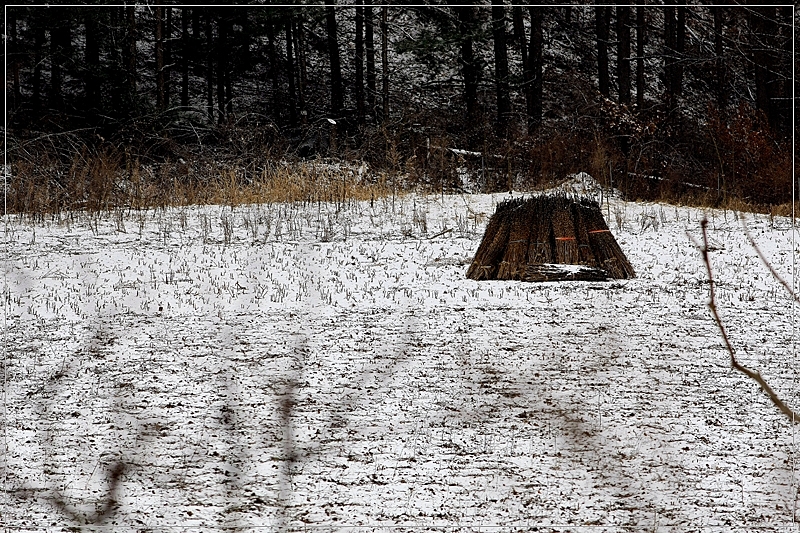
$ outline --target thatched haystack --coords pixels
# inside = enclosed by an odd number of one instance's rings
[[[510,200],[500,203],[488,224],[482,241],[467,274],[468,278],[478,280],[495,279],[535,281],[625,279],[635,277],[635,272],[608,227],[597,202],[587,199],[574,200],[564,195],[552,195]],[[567,267],[563,265],[580,265],[580,267]]]

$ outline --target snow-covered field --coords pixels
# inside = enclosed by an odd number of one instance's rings
[[[707,307],[708,287],[701,259],[686,233],[699,237],[700,220],[708,214],[720,310],[742,363],[761,372],[793,409],[800,406],[794,307],[749,246],[735,213],[612,200],[602,206],[610,226],[640,277],[629,281],[544,283],[474,282],[463,276],[496,204],[508,194],[387,198],[365,203],[186,208],[115,214],[96,220],[83,214],[31,224],[9,217],[3,261],[5,296],[2,492],[0,499],[0,530],[57,531],[105,513],[105,531],[326,530],[359,531],[527,531],[538,525],[548,531],[793,531],[798,502],[797,432],[752,381],[733,371]],[[794,253],[790,220],[746,214],[748,228],[779,272],[791,281]],[[111,484],[114,503],[105,510]]]

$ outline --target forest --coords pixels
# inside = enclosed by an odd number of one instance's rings
[[[9,6],[6,16],[7,157],[10,168],[8,211],[50,213],[67,210],[233,201],[330,199],[339,193],[312,185],[291,188],[286,182],[304,160],[369,166],[371,183],[361,183],[362,196],[400,189],[463,192],[466,174],[479,192],[532,189],[583,171],[631,197],[786,212],[792,193],[792,7],[719,6],[672,2],[631,7],[599,5],[537,7],[496,2],[471,5],[430,2],[415,6],[381,6],[361,1],[279,7],[260,5],[227,7],[139,6]]]

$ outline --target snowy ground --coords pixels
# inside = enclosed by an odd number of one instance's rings
[[[613,200],[603,206],[609,224],[640,277],[631,281],[546,283],[474,282],[463,277],[494,207],[506,194],[391,198],[356,204],[205,207],[116,214],[100,220],[81,215],[33,224],[9,218],[6,238],[2,494],[0,498],[0,528],[12,531],[55,531],[95,519],[108,498],[110,471],[122,464],[113,502],[99,531],[192,531],[289,529],[323,531],[526,531],[537,525],[545,531],[794,531],[793,514],[798,513],[797,432],[750,380],[733,371],[706,306],[708,289],[700,257],[685,232],[698,236],[703,210]],[[794,308],[747,243],[736,215],[708,210],[720,309],[742,363],[761,372],[792,407],[800,408]],[[792,280],[792,232],[789,220],[747,214],[748,227],[781,274]]]

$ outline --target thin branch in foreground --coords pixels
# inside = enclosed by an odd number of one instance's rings
[[[94,514],[86,515],[67,503],[67,499],[60,491],[56,491],[56,495],[49,498],[50,502],[63,514],[77,524],[82,525],[102,525],[111,514],[118,501],[117,496],[125,469],[125,464],[121,461],[117,461],[109,468],[106,478],[108,487],[107,491],[107,495],[102,502],[102,505]]]
[[[710,297],[708,305],[718,328],[722,335],[726,347],[730,355],[732,368],[743,373],[758,383],[761,388],[775,405],[787,416],[792,423],[800,423],[800,417],[785,404],[777,395],[758,372],[749,369],[739,364],[735,356],[735,352],[719,315],[717,308],[714,287],[714,281],[709,256],[709,250],[707,232],[708,221],[705,217],[701,223],[703,238],[702,247],[693,237],[692,240],[700,250],[707,270]],[[767,264],[761,252],[757,248],[760,257]],[[773,274],[777,276],[772,267],[768,265]]]
[[[746,236],[750,244],[755,250],[763,264],[765,265],[776,280],[783,285],[792,298],[798,303],[800,303],[800,296],[796,293],[794,291],[792,287],[784,278],[780,276],[771,264],[767,260],[756,243],[745,223],[742,218],[742,225]]]

